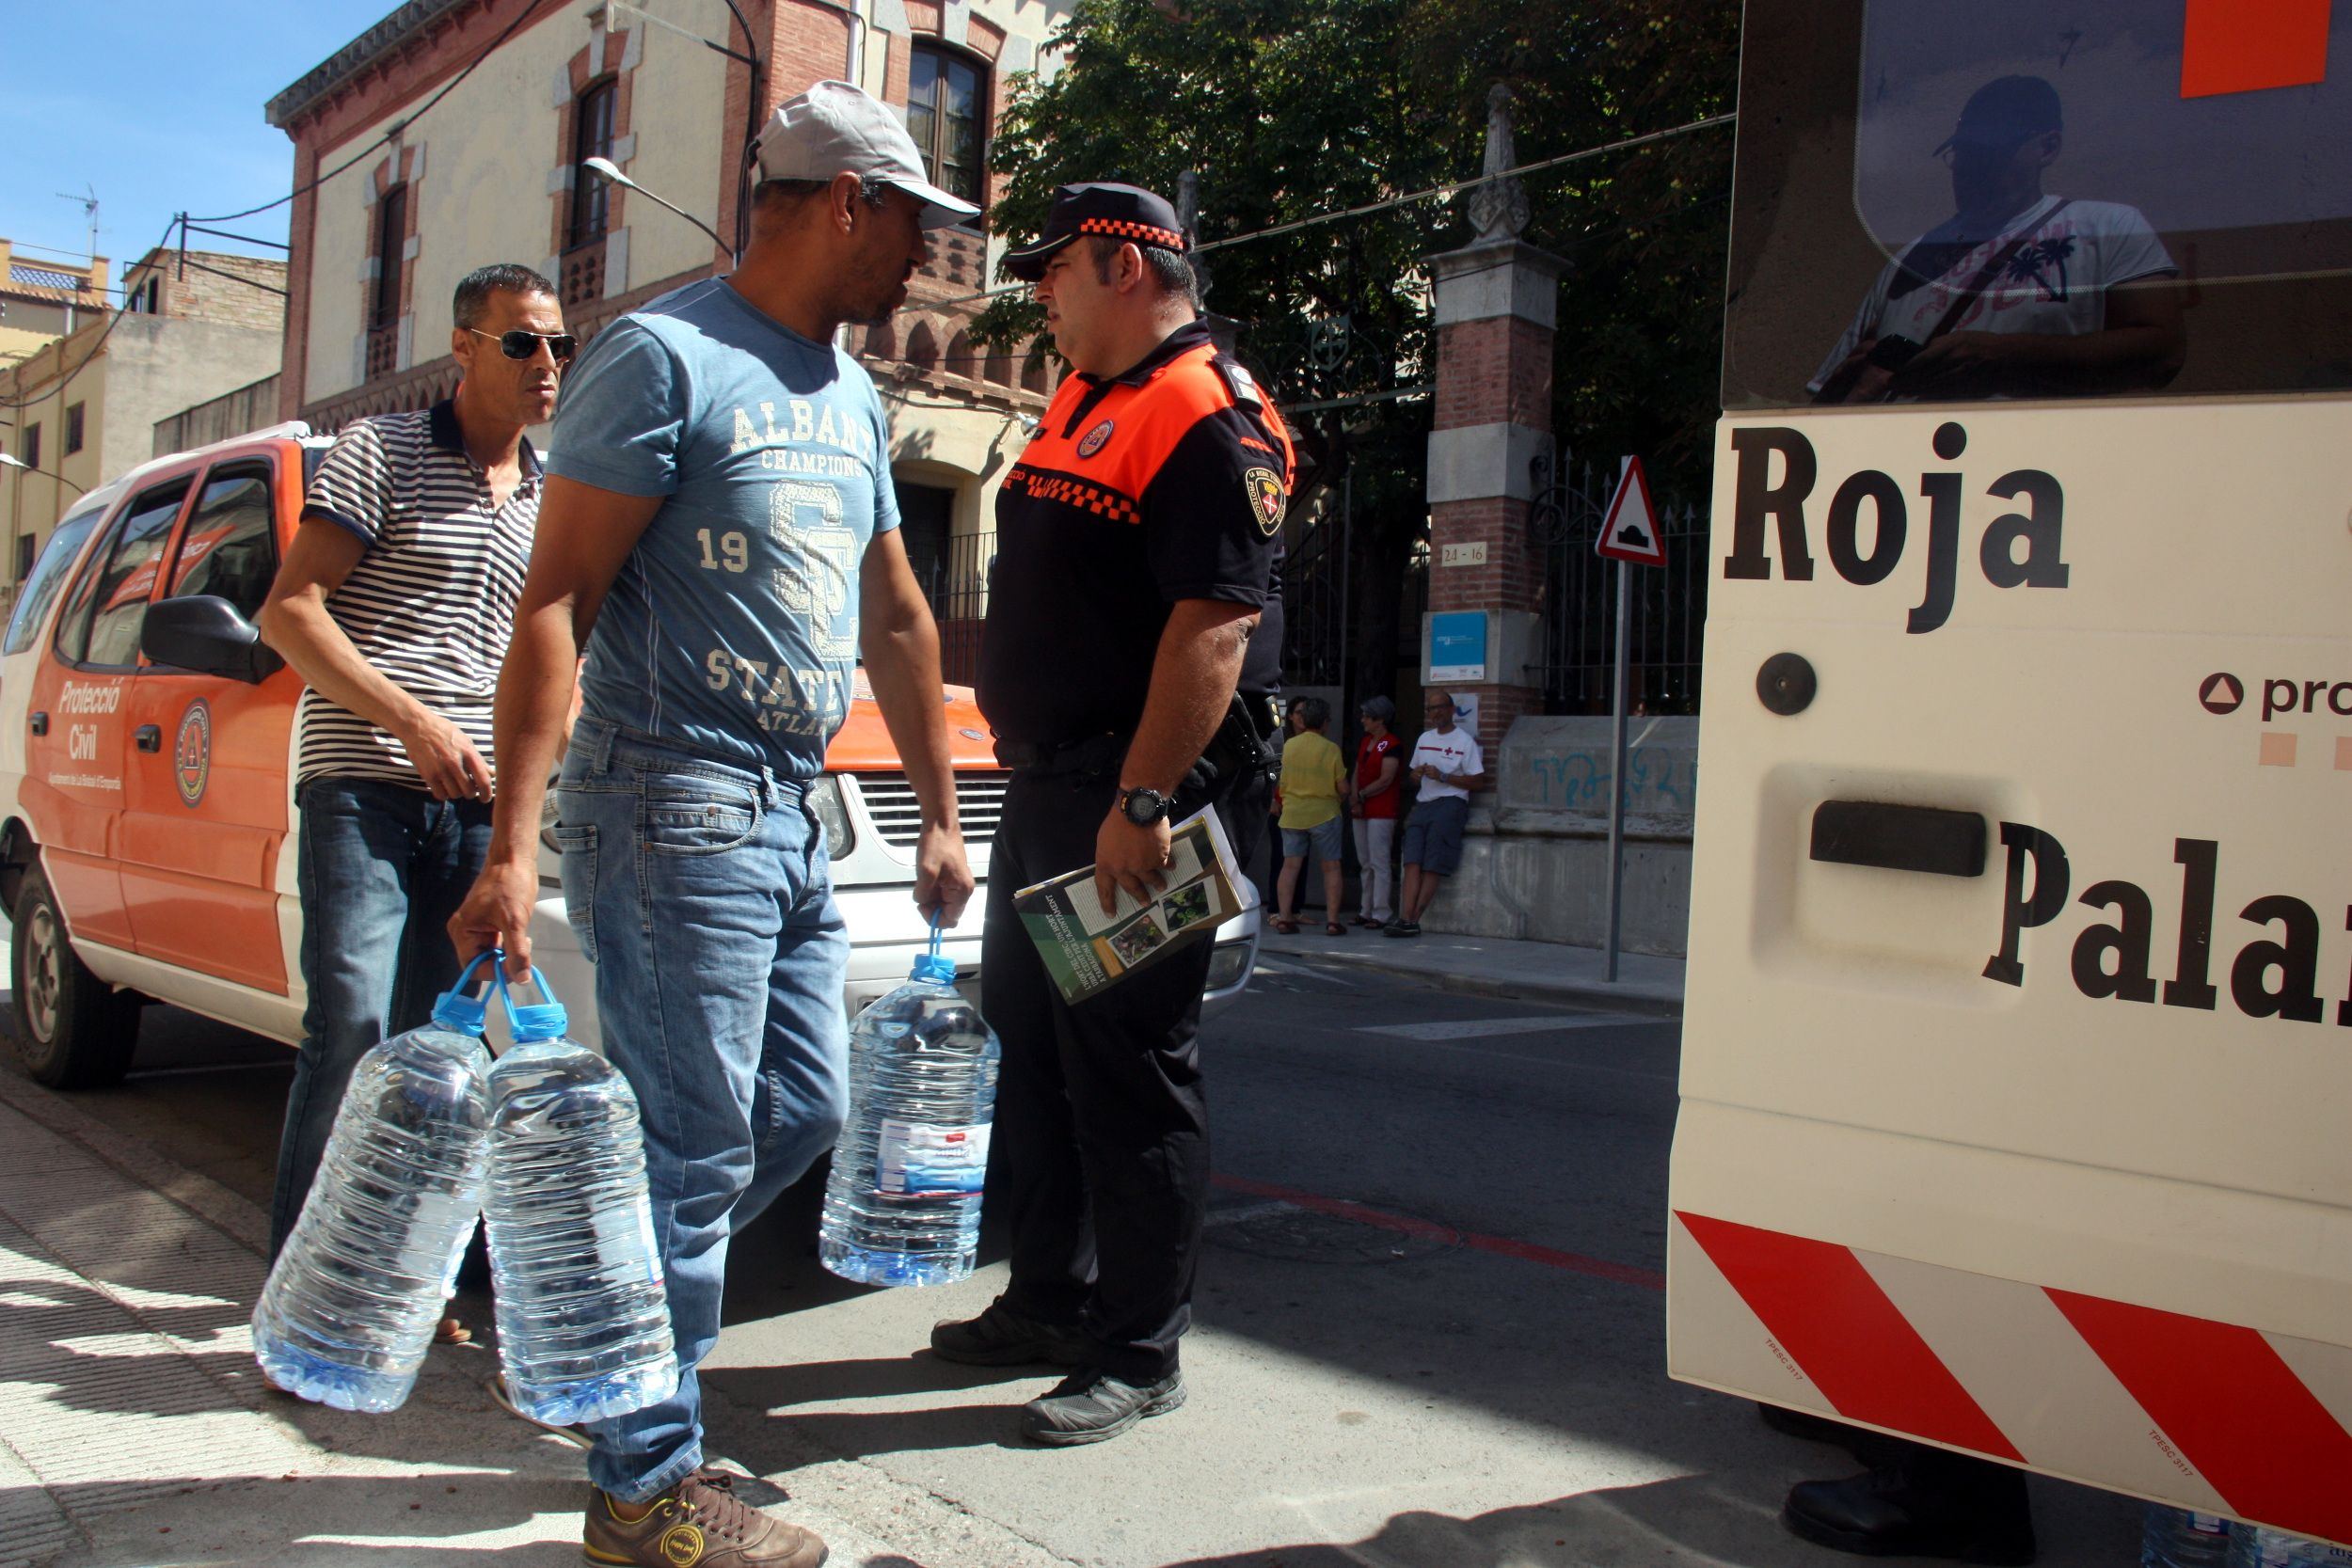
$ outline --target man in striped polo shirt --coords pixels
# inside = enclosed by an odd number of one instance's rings
[[[561,368],[574,349],[551,284],[528,267],[502,263],[472,271],[455,288],[451,351],[462,372],[455,394],[427,410],[360,420],[342,429],[310,485],[300,525],[260,616],[261,634],[307,682],[297,717],[298,887],[305,918],[300,960],[308,993],[303,1041],[288,1102],[272,1207],[272,1256],[284,1244],[310,1187],[353,1067],[379,1040],[423,1023],[458,970],[445,925],[485,859],[496,780],[490,709],[540,510],[541,471],[524,428],[552,417]]]

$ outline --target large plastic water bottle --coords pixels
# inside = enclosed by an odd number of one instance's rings
[[[679,1374],[659,1253],[653,1233],[639,1106],[620,1071],[566,1036],[568,1019],[535,969],[532,976],[546,1002],[516,1006],[501,983],[514,1044],[490,1070],[490,1169],[485,1209],[507,1398],[528,1418],[559,1426],[622,1414],[659,1402],[675,1390]]]
[[[2233,1529],[2228,1568],[2352,1568],[2352,1546],[2337,1545],[2265,1527],[2238,1525]]]
[[[2187,1511],[2158,1504],[2150,1504],[2145,1511],[2140,1561],[2143,1568],[2227,1568],[2234,1532],[2244,1529],[2224,1517]]]
[[[962,1280],[974,1270],[1000,1052],[993,1031],[954,986],[954,964],[939,953],[939,931],[934,924],[931,952],[916,959],[910,981],[866,1006],[851,1026],[848,1117],[834,1154],[818,1243],[822,1265],[843,1278],[874,1285],[935,1285]]]
[[[384,1041],[367,1053],[353,1070],[312,1189],[263,1289],[251,1321],[257,1359],[273,1383],[304,1398],[344,1409],[382,1413],[403,1404],[424,1359],[479,1212],[487,1155],[487,1054],[480,1040],[486,1005],[463,993],[480,959],[438,1001],[431,1022]]]

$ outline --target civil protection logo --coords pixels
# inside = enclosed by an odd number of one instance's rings
[[[1271,537],[1279,529],[1288,503],[1279,476],[1267,467],[1254,467],[1245,472],[1243,483],[1263,533]]]
[[[1105,419],[1089,431],[1081,439],[1076,448],[1079,458],[1089,458],[1104,446],[1114,432],[1115,424],[1112,420]]]
[[[177,786],[183,804],[193,809],[201,801],[209,780],[212,725],[208,704],[200,698],[192,702],[181,721],[174,747],[174,768]]]

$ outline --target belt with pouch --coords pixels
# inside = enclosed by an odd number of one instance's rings
[[[1237,694],[1202,754],[1184,779],[1179,793],[1195,795],[1238,780],[1251,771],[1268,769],[1279,761],[1268,742],[1279,727],[1268,696]],[[1037,742],[999,737],[993,746],[997,759],[1005,768],[1041,776],[1096,776],[1116,772],[1133,738],[1130,733],[1106,732],[1065,742]]]

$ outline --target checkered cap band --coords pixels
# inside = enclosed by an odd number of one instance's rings
[[[1178,231],[1132,221],[1098,217],[1083,219],[1078,226],[1080,233],[1097,233],[1135,240],[1183,253],[1185,249],[1184,236]]]

